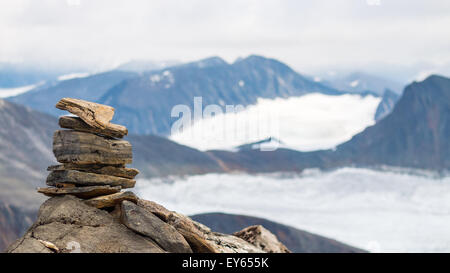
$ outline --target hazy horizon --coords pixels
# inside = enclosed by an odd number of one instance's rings
[[[198,0],[186,2],[159,0],[155,1],[53,0],[17,0],[0,2],[0,38],[9,42],[0,44],[0,63],[19,63],[64,70],[97,71],[110,69],[131,60],[146,60],[159,61],[174,60],[182,62],[192,61],[212,56],[219,56],[229,62],[253,54],[274,58],[286,63],[299,72],[309,75],[322,75],[362,71],[404,82],[433,73],[450,75],[450,55],[448,38],[450,34],[450,3],[442,1],[411,1],[359,0],[331,1],[324,0],[309,2],[289,1],[231,1],[221,2]]]

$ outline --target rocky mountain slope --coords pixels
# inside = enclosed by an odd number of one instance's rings
[[[16,206],[9,204],[0,201],[0,252],[4,250],[15,240],[24,234],[27,229],[31,226],[36,216],[36,214],[34,210],[27,211],[26,208],[20,208]]]
[[[61,97],[72,97],[110,105],[116,108],[117,112],[114,122],[127,126],[132,134],[155,134],[166,135],[170,133],[171,124],[177,119],[170,116],[173,106],[180,104],[188,105],[193,109],[193,98],[200,95],[203,99],[203,105],[210,104],[216,104],[223,108],[226,104],[236,105],[240,104],[245,105],[254,104],[258,98],[271,98],[297,96],[312,92],[319,92],[329,94],[338,94],[338,91],[310,80],[297,73],[286,65],[278,61],[258,56],[252,56],[229,64],[217,57],[210,58],[196,62],[166,68],[161,70],[140,73],[113,71],[84,78],[64,81],[54,86],[39,89],[10,99],[10,100],[56,116],[62,113],[52,108]]]
[[[382,119],[386,116],[392,111],[395,106],[395,105],[400,98],[400,95],[388,89],[387,88],[383,94],[382,99],[376,110],[375,116],[375,120],[378,121]]]
[[[450,144],[448,140],[450,136],[450,79],[444,77],[433,75],[421,82],[414,82],[406,87],[402,96],[391,113],[375,125],[368,128],[361,133],[355,136],[349,141],[337,147],[336,155],[339,159],[341,164],[350,163],[364,165],[387,165],[438,170],[450,169]]]
[[[41,202],[42,198],[36,196],[32,190],[38,185],[42,185],[45,177],[45,166],[54,162],[51,146],[52,133],[57,127],[56,118],[7,101],[0,100],[0,174],[2,178],[0,181],[0,198],[3,202],[13,204],[19,206],[35,206]]]
[[[363,252],[363,250],[352,247],[333,240],[291,227],[260,218],[248,216],[219,213],[207,213],[205,214],[194,215],[190,217],[195,221],[196,221],[208,226],[215,231],[227,234],[232,234],[248,226],[261,225],[263,226],[276,236],[285,246],[295,253],[352,253]]]

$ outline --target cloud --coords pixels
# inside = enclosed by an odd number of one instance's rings
[[[0,41],[7,41],[0,44],[0,61],[20,61],[70,66],[74,65],[99,68],[113,66],[130,59],[152,59],[156,60],[173,59],[188,61],[216,54],[232,62],[237,57],[255,53],[280,59],[301,70],[310,71],[338,66],[351,67],[365,67],[374,62],[382,62],[394,65],[408,65],[420,62],[439,63],[450,63],[450,15],[450,5],[448,1],[396,1],[380,0],[380,5],[371,5],[369,0],[344,0],[340,1],[326,0],[307,1],[285,0],[276,1],[262,0],[192,0],[188,1],[170,0],[136,1],[76,0],[12,0],[0,2]]]

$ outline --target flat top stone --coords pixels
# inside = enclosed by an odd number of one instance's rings
[[[81,118],[77,117],[67,116],[62,116],[59,120],[59,124],[61,128],[72,129],[79,131],[92,133],[99,134],[115,138],[122,138],[129,133],[126,127],[118,124],[108,123],[104,129],[96,128],[98,127],[93,127],[85,122]]]
[[[74,195],[75,196],[83,199],[87,199],[99,196],[111,194],[119,192],[122,188],[119,186],[115,187],[105,186],[88,186],[86,187],[70,187],[56,188],[52,187],[44,188],[38,188],[38,192],[48,196]]]
[[[71,98],[63,98],[56,104],[56,108],[68,111],[73,114],[81,118],[85,122],[91,126],[96,128],[105,129],[114,116],[114,108],[110,106],[95,103],[83,100]]]

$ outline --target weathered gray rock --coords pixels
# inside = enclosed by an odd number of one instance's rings
[[[136,169],[132,168],[127,168],[123,165],[114,165],[116,166],[109,165],[87,164],[83,165],[70,163],[64,163],[66,164],[49,166],[47,169],[48,171],[67,170],[75,170],[92,173],[101,174],[120,177],[132,179],[140,172]]]
[[[41,241],[54,245],[60,252],[106,253],[158,253],[165,252],[154,241],[147,237],[138,234],[132,231],[117,221],[107,212],[84,204],[80,199],[70,196],[52,198],[46,201],[40,208],[38,219],[25,235],[8,248],[6,252],[15,253],[27,252],[40,253],[48,253],[55,252],[55,249],[48,248]]]
[[[184,238],[175,228],[159,219],[159,218],[133,203],[128,201],[123,201],[121,208],[121,219],[123,224],[132,230],[138,233],[151,238],[161,246],[165,251],[174,252],[193,253],[188,243]]]
[[[73,184],[79,186],[97,186],[102,185],[119,186],[122,188],[133,188],[136,182],[135,180],[107,175],[91,173],[74,170],[58,170],[54,171],[51,171],[46,180],[46,184],[50,186],[55,186],[59,183],[66,183]]]
[[[263,250],[269,253],[290,253],[289,249],[276,238],[276,236],[262,226],[260,225],[254,225],[256,226],[251,226],[233,234],[233,235],[242,239]]]
[[[72,195],[80,198],[85,199],[93,198],[99,196],[111,194],[119,192],[121,189],[120,185],[115,187],[107,186],[88,186],[86,187],[66,187],[58,188],[54,187],[44,188],[38,188],[38,192],[51,197],[55,196],[68,195]]]
[[[53,152],[58,162],[63,163],[92,164],[111,164],[113,165],[128,164],[132,163],[132,149],[131,145],[128,141],[111,139],[93,134],[69,130],[59,130],[55,132],[53,139]]]
[[[133,192],[118,192],[118,193],[107,195],[97,197],[87,200],[84,201],[84,203],[94,207],[99,208],[114,207],[119,204],[123,201],[126,200],[135,203],[137,203],[138,198],[137,197]]]
[[[122,138],[129,133],[126,127],[121,125],[109,123],[104,129],[96,128],[98,127],[93,127],[86,123],[79,117],[64,116],[59,118],[59,124],[61,128],[71,129],[84,132],[99,134],[111,137],[118,138]]]
[[[96,128],[103,129],[107,128],[114,115],[114,108],[110,106],[104,105],[99,104],[78,99],[68,98],[63,98],[56,104],[56,108],[63,110],[66,110],[75,115],[80,117],[84,121],[91,126]]]

